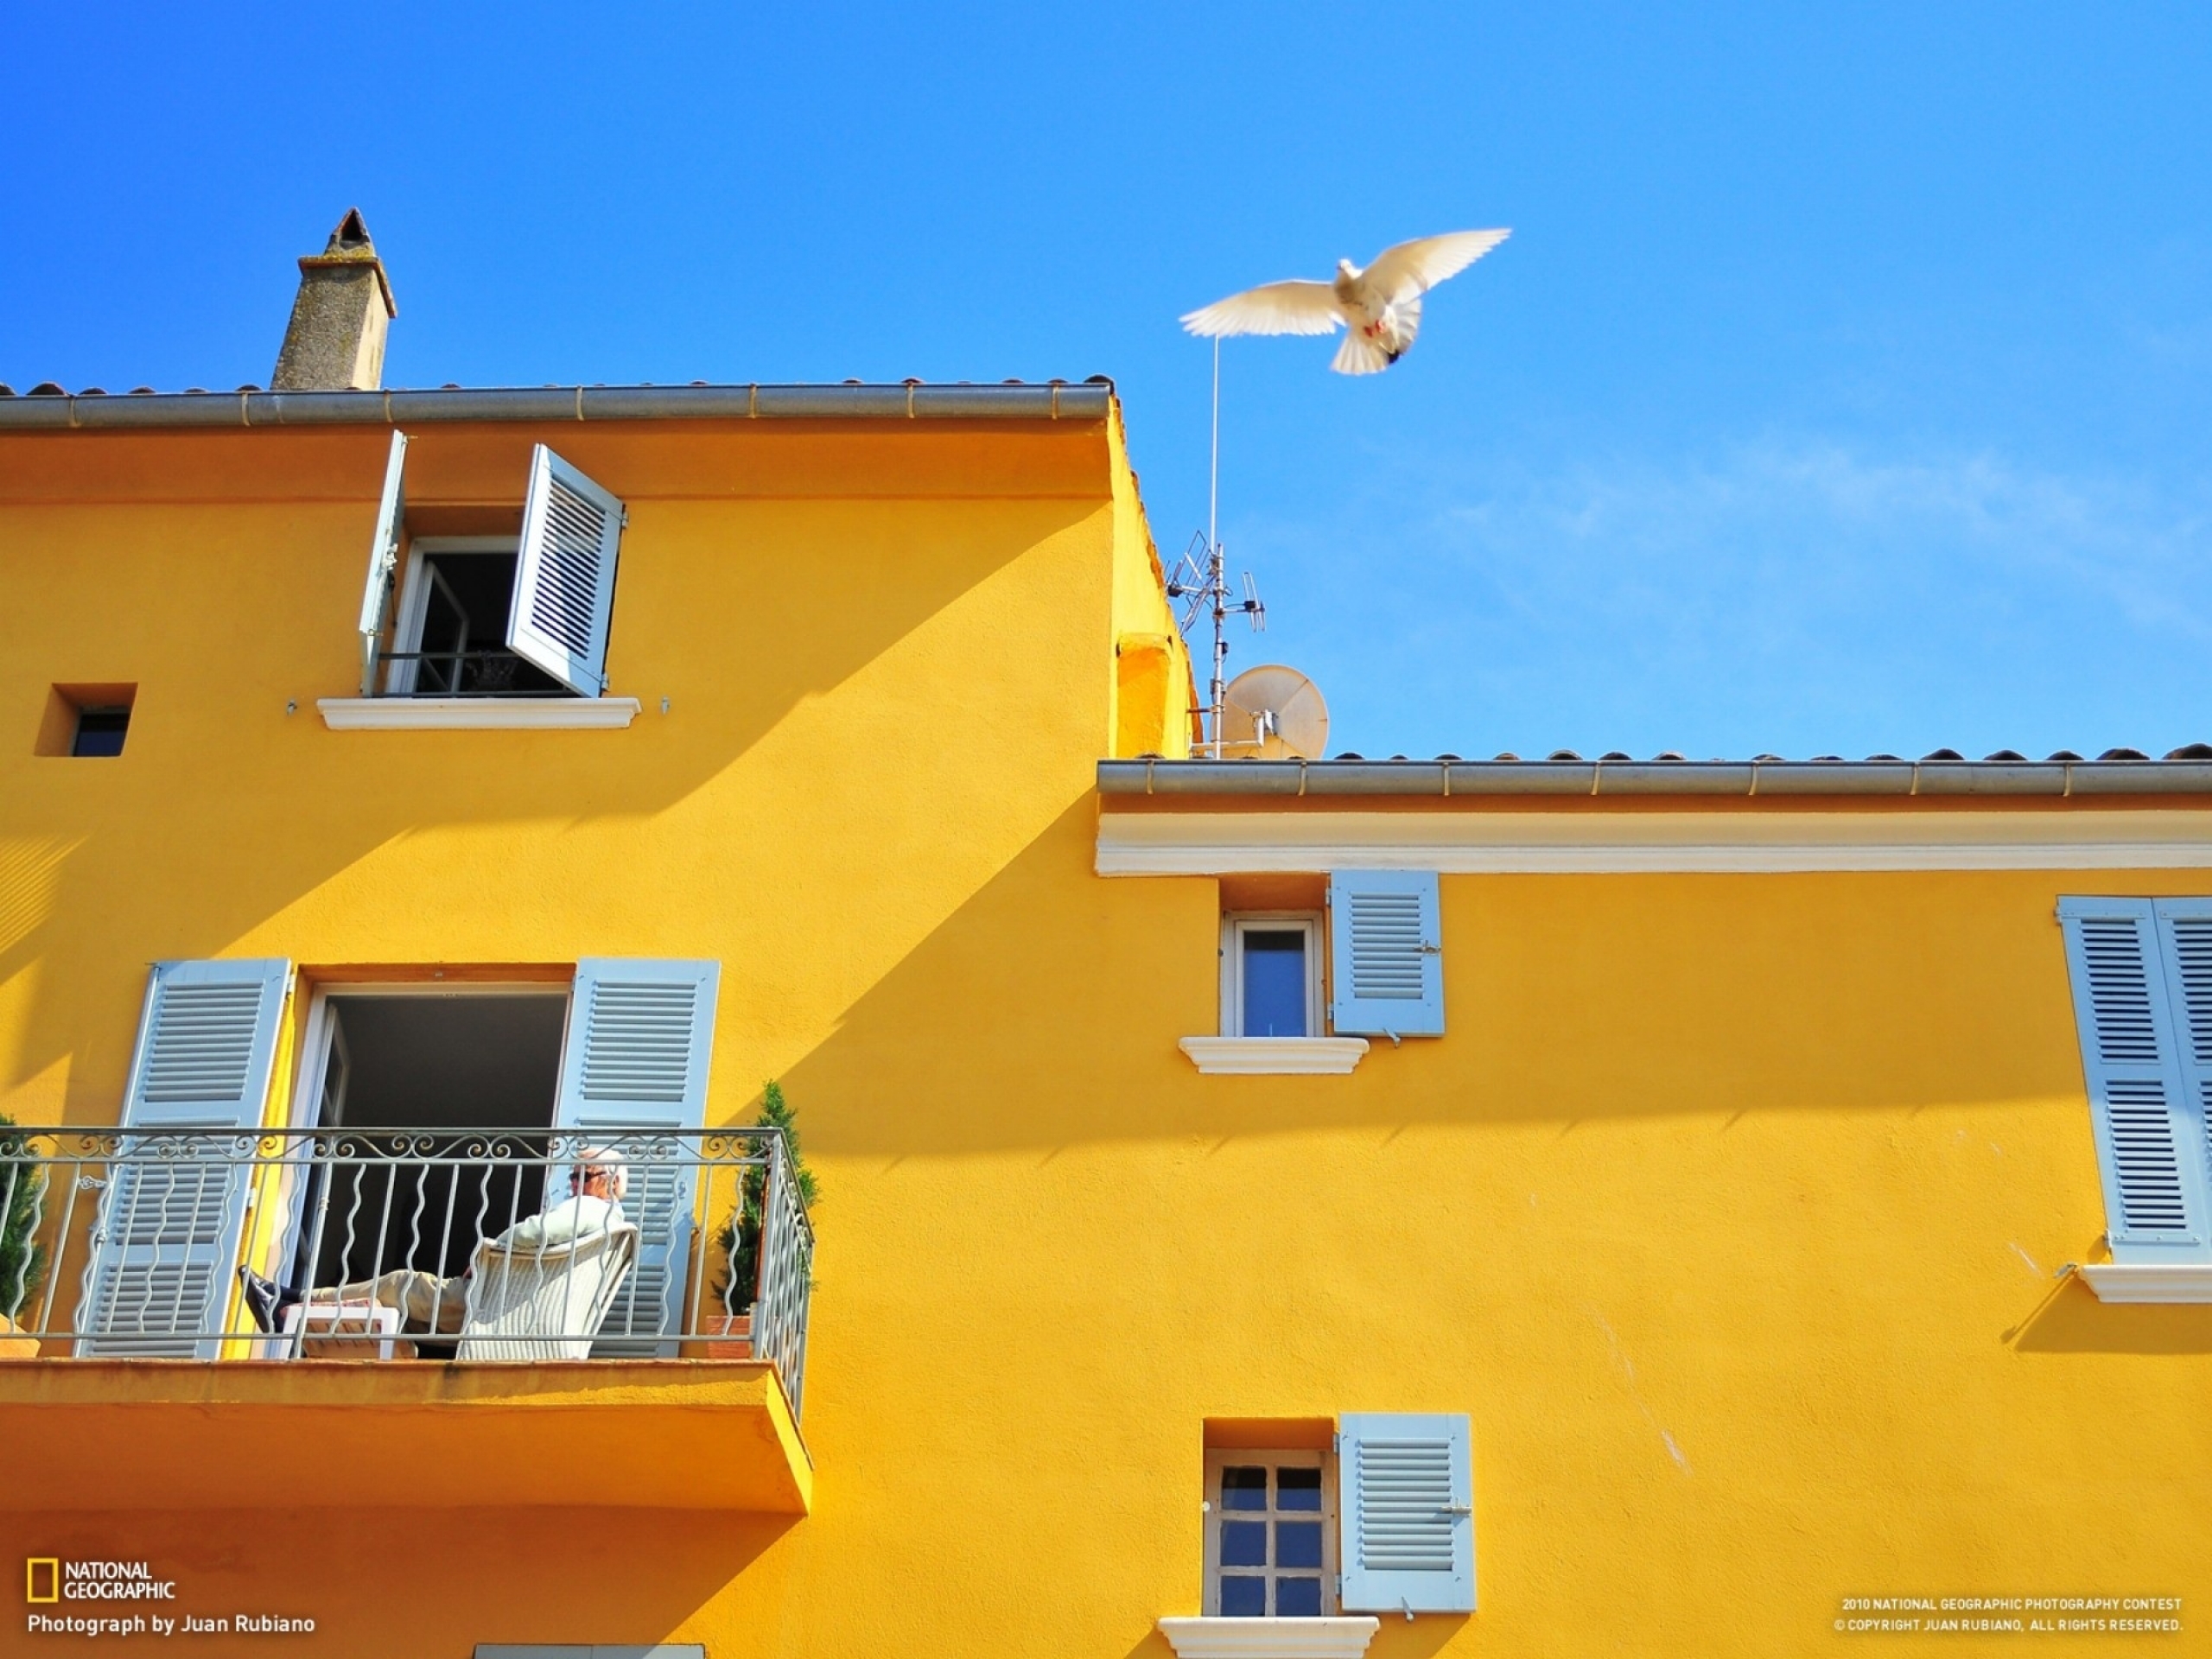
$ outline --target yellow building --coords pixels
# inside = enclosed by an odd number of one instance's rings
[[[1108,385],[377,390],[391,287],[353,220],[308,268],[275,391],[0,397],[0,1055],[2,1280],[0,1533],[26,1574],[9,1650],[60,1650],[86,1621],[171,1620],[204,1650],[493,1658],[627,1649],[754,1656],[1774,1655],[1932,1634],[1994,1651],[2046,1624],[2086,1652],[2201,1648],[2212,1542],[2212,757],[1768,762],[1192,760],[1192,692]],[[753,1126],[772,1077],[794,1109],[820,1201],[804,1212],[783,1140]],[[257,1309],[240,1268],[307,1297]]]

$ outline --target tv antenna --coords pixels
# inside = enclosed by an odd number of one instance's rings
[[[1243,573],[1243,599],[1236,598],[1227,580],[1224,551],[1217,533],[1219,433],[1220,336],[1213,340],[1213,356],[1209,518],[1205,532],[1195,535],[1168,579],[1166,590],[1170,601],[1189,599],[1180,626],[1186,637],[1201,615],[1211,615],[1212,645],[1207,704],[1198,711],[1205,720],[1205,747],[1211,759],[1222,759],[1224,745],[1223,721],[1226,689],[1225,671],[1228,652],[1226,618],[1234,612],[1244,614],[1254,632],[1265,631],[1265,609],[1250,572]]]

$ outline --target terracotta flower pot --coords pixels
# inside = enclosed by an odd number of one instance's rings
[[[0,1315],[0,1361],[35,1359],[40,1356],[41,1342],[37,1336],[22,1332],[10,1319]]]
[[[717,1312],[700,1316],[700,1338],[685,1344],[686,1357],[714,1360],[745,1360],[753,1357],[750,1338],[751,1313],[737,1314]]]

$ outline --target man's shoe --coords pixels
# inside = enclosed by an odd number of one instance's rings
[[[238,1270],[244,1303],[261,1332],[275,1335],[279,1330],[283,1309],[301,1300],[296,1294],[289,1294],[277,1282],[242,1267]]]

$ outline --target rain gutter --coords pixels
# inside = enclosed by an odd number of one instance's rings
[[[2038,797],[2212,794],[2212,761],[2196,760],[1830,761],[1559,761],[1173,760],[1103,760],[1096,768],[1101,795],[1192,798],[1705,797]]]
[[[442,422],[624,421],[660,419],[992,420],[1098,421],[1109,416],[1114,389],[1103,377],[1077,385],[897,385],[611,386],[353,391],[149,393],[47,392],[0,397],[0,431],[149,429],[175,428],[361,425],[410,426]]]

